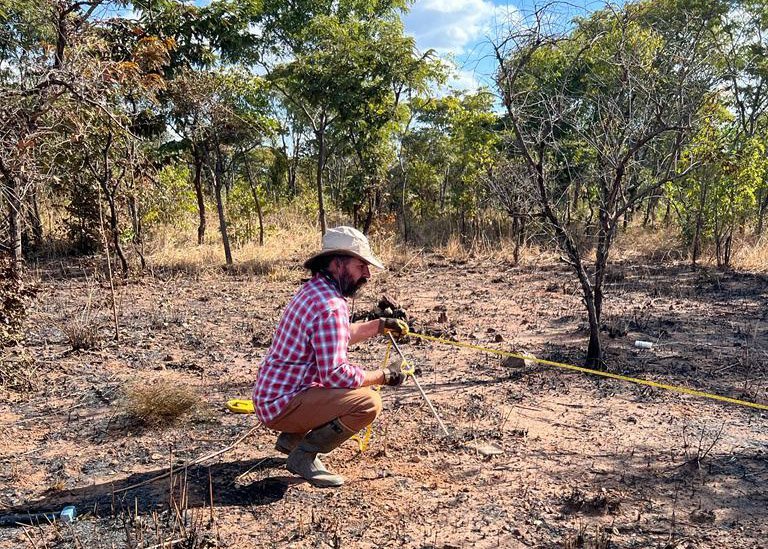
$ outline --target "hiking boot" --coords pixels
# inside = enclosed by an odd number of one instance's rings
[[[276,440],[274,448],[279,452],[288,455],[299,443],[303,439],[305,435],[304,433],[295,433],[281,432]]]
[[[343,477],[329,472],[317,457],[318,453],[328,453],[338,447],[352,436],[355,432],[347,429],[336,419],[309,432],[289,455],[287,462],[287,470],[303,478],[315,487],[338,487],[344,483]]]

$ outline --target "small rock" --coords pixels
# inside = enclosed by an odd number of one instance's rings
[[[525,351],[526,350],[513,349],[511,352],[518,356],[508,356],[503,359],[502,366],[509,368],[514,368],[531,367],[535,365],[535,356]]]
[[[505,454],[504,453],[503,449],[491,444],[468,444],[467,448],[474,450],[481,455],[485,457],[488,457]]]

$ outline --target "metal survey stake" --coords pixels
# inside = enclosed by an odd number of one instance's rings
[[[419,391],[435,417],[445,435],[449,437],[449,433],[441,418],[424,391],[414,373],[410,373],[411,376]],[[408,362],[400,349],[391,332],[388,332],[388,336],[394,348],[400,356],[403,362],[407,364]]]

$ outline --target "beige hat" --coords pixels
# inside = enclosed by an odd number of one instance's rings
[[[351,227],[345,226],[341,226],[327,230],[322,239],[322,250],[304,262],[304,267],[310,269],[313,262],[320,257],[330,255],[342,255],[355,257],[379,269],[383,270],[384,266],[379,259],[376,258],[371,251],[369,242],[365,235],[359,231]]]

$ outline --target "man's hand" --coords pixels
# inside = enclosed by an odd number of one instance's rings
[[[403,336],[409,334],[409,327],[407,323],[401,320],[393,318],[379,318],[379,334],[385,334],[390,333],[397,337]]]
[[[384,384],[388,386],[400,386],[404,381],[406,376],[399,365],[392,365],[383,369],[384,377]]]

